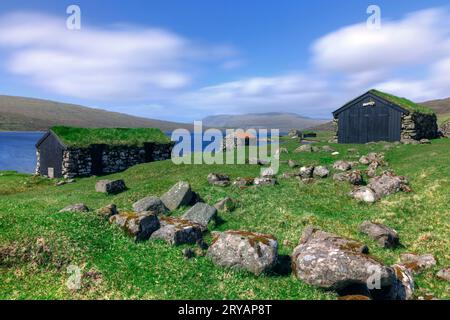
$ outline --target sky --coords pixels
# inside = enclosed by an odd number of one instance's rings
[[[329,119],[332,111],[371,88],[375,88],[418,101],[450,97],[450,5],[447,0],[326,1],[272,0],[147,0],[107,1],[1,0],[0,5],[0,94],[33,97],[78,104],[150,118],[184,122],[199,120],[209,115],[266,112],[292,112],[312,118]],[[71,4],[80,7],[80,29],[67,28],[67,21],[74,23],[72,14],[66,11]],[[373,11],[367,12],[369,5],[376,5],[380,10],[380,25],[373,25]]]

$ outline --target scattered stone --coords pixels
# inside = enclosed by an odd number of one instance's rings
[[[277,180],[275,178],[267,177],[258,177],[254,179],[254,185],[261,186],[274,186],[276,183],[277,185]]]
[[[189,209],[182,217],[182,218],[198,225],[202,227],[202,231],[206,231],[208,228],[208,224],[212,221],[216,222],[217,216],[217,210],[216,208],[205,203],[199,202]]]
[[[415,288],[414,281],[413,277],[410,271],[403,265],[396,264],[390,267],[395,271],[396,280],[390,292],[389,300],[411,300],[413,297]]]
[[[352,167],[350,163],[346,161],[340,160],[338,161],[337,161],[333,164],[333,168],[337,170],[344,171],[348,171],[352,169]]]
[[[437,274],[437,278],[438,277],[443,280],[448,281],[450,281],[450,267],[446,267],[448,268],[441,269]]]
[[[312,152],[317,152],[321,151],[320,147],[314,146],[312,146]]]
[[[311,178],[313,175],[314,167],[312,166],[304,166],[300,168],[299,172],[299,176],[302,178]]]
[[[340,154],[340,153],[336,151],[336,152],[331,153],[332,156],[336,156]]]
[[[356,170],[348,173],[347,174],[347,178],[350,184],[357,186],[363,185],[364,181],[363,177],[360,171]]]
[[[63,180],[59,181],[54,185],[57,186],[61,186],[66,184],[67,182]]]
[[[368,294],[372,293],[367,286],[368,281],[370,281],[376,271],[382,289],[387,289],[392,288],[396,279],[392,269],[385,266],[368,255],[368,248],[361,243],[332,234],[310,226],[304,231],[299,244],[294,250],[292,256],[293,273],[300,279],[309,284],[318,286],[324,288],[337,290],[342,296],[353,286],[358,285],[363,287]]]
[[[333,180],[341,182],[348,181],[348,177],[347,173],[343,172],[339,173],[335,173],[333,176]]]
[[[402,144],[407,145],[416,145],[420,144],[420,142],[416,140],[412,139],[402,139],[401,142]]]
[[[376,162],[381,166],[385,164],[384,159],[384,153],[378,153],[372,152],[367,155],[367,159],[369,160],[369,163]]]
[[[368,167],[367,174],[370,177],[375,177],[377,172],[378,171],[376,171],[379,166],[378,162],[374,161],[370,163]]]
[[[322,145],[321,151],[333,153],[334,152],[335,152],[337,151],[333,148],[327,145],[323,146]]]
[[[164,204],[161,199],[155,196],[150,196],[142,199],[136,202],[132,205],[134,210],[135,211],[139,213],[142,212],[151,212],[158,215],[167,213],[168,210]]]
[[[208,182],[213,185],[219,186],[223,186],[222,187],[230,185],[230,177],[224,174],[214,173],[210,173],[207,178]]]
[[[69,205],[59,211],[60,213],[65,212],[89,212],[89,209],[85,204],[81,203],[77,203],[79,204],[75,204]]]
[[[411,253],[405,253],[400,255],[400,260],[404,266],[408,269],[413,272],[417,272],[417,273],[423,270],[428,269],[436,265],[436,261],[433,255],[429,254],[419,255]]]
[[[353,191],[350,192],[350,196],[354,198],[359,201],[367,202],[368,203],[372,203],[377,202],[378,198],[375,192],[370,188],[365,186],[355,188]]]
[[[196,255],[195,251],[193,249],[189,248],[186,248],[182,250],[183,257],[186,259],[190,259],[195,257]]]
[[[407,186],[408,182],[406,178],[402,176],[397,176],[392,172],[386,171],[382,175],[373,178],[369,180],[368,187],[374,191],[378,198],[392,194],[393,194],[402,190],[407,192],[411,190]]]
[[[169,245],[194,244],[200,239],[202,239],[202,227],[185,219],[162,216],[161,215],[160,220],[161,227],[151,235],[150,240],[158,239],[166,241]]]
[[[97,213],[104,217],[104,218],[108,219],[113,216],[120,213],[119,212],[115,204],[110,204],[106,206],[97,210]]]
[[[194,196],[190,186],[188,182],[180,181],[176,184],[168,191],[161,197],[161,200],[166,207],[170,210],[175,210],[182,206],[189,205]]]
[[[241,231],[230,231],[223,232],[213,232],[214,238],[208,250],[207,254],[216,265],[236,269],[244,269],[257,275],[270,270],[276,265],[278,254],[278,244],[276,240],[273,236],[264,234]]]
[[[240,187],[244,187],[253,185],[254,181],[254,178],[249,177],[247,178],[238,177],[233,183],[234,186]]]
[[[369,221],[365,221],[359,226],[359,230],[363,233],[367,234],[371,238],[376,241],[380,247],[389,248],[396,248],[399,244],[399,238],[398,233],[394,230],[382,224],[376,223]]]
[[[292,160],[289,160],[288,162],[288,166],[291,168],[295,168],[299,166],[299,165],[296,161]]]
[[[229,197],[225,197],[216,203],[214,206],[218,211],[227,212],[231,212],[235,210],[236,206],[236,201],[233,199]]]
[[[418,142],[421,144],[431,144],[431,141],[428,139],[422,139]]]
[[[324,178],[328,177],[330,173],[326,166],[318,166],[316,167],[315,167],[313,171],[313,175],[317,177]]]
[[[96,183],[95,188],[96,192],[99,192],[109,194],[117,194],[126,190],[126,186],[124,180],[119,179],[121,180],[101,180]]]
[[[144,212],[139,214],[135,213],[122,213],[114,215],[110,217],[109,221],[118,225],[128,233],[134,237],[136,241],[143,241],[148,240],[153,233],[160,228],[160,223],[157,216],[154,214]]]
[[[313,150],[312,146],[308,144],[305,144],[300,146],[294,150],[295,153],[306,152],[313,152]]]
[[[370,162],[370,161],[367,156],[363,156],[359,159],[359,163],[360,163],[364,165],[368,165]]]

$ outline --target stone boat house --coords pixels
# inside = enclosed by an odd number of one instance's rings
[[[437,119],[435,113],[427,107],[415,103],[409,100],[376,90],[371,90],[349,102],[340,108],[333,112],[334,121],[336,125],[336,131],[335,142],[342,143],[364,143],[380,141],[389,141],[387,142],[410,140],[430,139],[438,137]]]
[[[122,171],[132,166],[142,163],[170,159],[173,143],[159,129],[147,128],[132,129],[128,128],[116,128],[94,129],[63,127],[52,127],[36,144],[37,163],[35,173],[53,178],[68,178],[107,174]]]

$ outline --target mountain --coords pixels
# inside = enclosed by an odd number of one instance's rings
[[[38,99],[0,95],[0,130],[5,131],[43,131],[54,125],[62,125],[80,127],[151,127],[158,128],[164,131],[171,131],[178,128],[184,128],[191,129],[192,125],[180,123],[144,118],[113,112],[76,105]]]
[[[429,107],[435,111],[438,117],[439,121],[440,121],[445,118],[450,117],[450,98],[444,98],[446,99],[441,99],[428,101],[420,103],[422,104]]]
[[[252,128],[259,129],[257,128],[280,129],[281,132],[286,132],[293,128],[300,129],[300,130],[305,129],[322,124],[327,122],[327,120],[320,120],[303,117],[294,113],[284,113],[273,112],[269,113],[256,113],[237,115],[219,115],[209,116],[203,119],[204,126],[209,127],[240,128],[245,129]]]

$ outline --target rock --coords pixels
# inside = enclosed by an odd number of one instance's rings
[[[57,186],[61,186],[66,184],[67,182],[63,180],[59,181],[54,185]]]
[[[330,173],[326,166],[318,166],[314,168],[313,175],[314,176],[322,178],[324,178],[328,177],[329,173]]]
[[[418,142],[421,144],[431,144],[431,141],[428,139],[422,139]]]
[[[296,161],[292,160],[289,160],[288,162],[288,166],[291,168],[295,168],[299,166],[299,165]]]
[[[208,228],[208,224],[212,221],[216,222],[217,216],[217,210],[216,208],[205,203],[199,202],[189,209],[182,217],[182,218],[198,225],[202,227],[202,231],[206,231]]]
[[[225,197],[216,203],[214,206],[218,211],[229,212],[231,212],[235,210],[236,206],[236,201],[233,199],[229,197]]]
[[[312,166],[304,166],[300,168],[299,172],[299,176],[302,178],[311,178],[313,175],[314,167]]]
[[[283,153],[288,154],[289,152],[287,148],[281,147],[283,148],[278,149],[280,154]]]
[[[394,173],[386,171],[382,175],[373,178],[369,180],[369,184],[366,186],[374,191],[378,198],[392,194],[393,194],[402,190],[408,191],[408,187],[407,186],[408,182],[406,178],[401,176],[396,176]]]
[[[346,161],[340,160],[338,161],[337,161],[333,164],[333,168],[337,170],[344,171],[352,170],[351,169],[352,167],[350,163]]]
[[[368,251],[367,247],[355,241],[348,239],[311,227],[306,227],[299,244],[294,250],[292,256],[293,273],[300,279],[309,284],[324,288],[337,290],[341,294],[348,292],[353,286],[361,286],[367,293],[376,291],[373,287],[369,287],[375,280],[379,280],[380,289],[390,289],[394,285],[396,278],[392,269],[385,266],[368,255]]]
[[[334,152],[336,152],[336,150],[331,147],[327,145],[323,146],[322,145],[321,151],[333,153]]]
[[[214,173],[210,173],[207,178],[208,182],[213,185],[220,186],[226,186],[230,185],[230,177],[224,174]]]
[[[121,180],[101,180],[96,183],[95,188],[96,192],[99,192],[109,194],[116,194],[122,192],[127,189],[124,181],[120,179]]]
[[[263,170],[261,174],[262,177],[272,177],[274,176],[274,172],[273,168],[267,168]]]
[[[79,203],[75,204],[69,205],[59,211],[60,213],[65,212],[89,212],[89,208],[84,204],[82,203]]]
[[[313,152],[313,149],[311,145],[307,144],[300,146],[294,150],[295,153],[306,152]]]
[[[161,197],[161,200],[166,207],[170,210],[175,210],[182,206],[189,205],[194,196],[190,186],[188,182],[180,181],[176,184],[168,191]]]
[[[280,176],[278,177],[281,179],[290,179],[294,177],[298,176],[298,174],[293,172],[286,172],[284,173]]]
[[[348,181],[348,177],[347,173],[343,172],[339,173],[335,173],[333,176],[333,180],[341,182]]]
[[[363,233],[367,234],[371,238],[377,242],[379,246],[386,248],[396,248],[399,244],[399,238],[398,233],[394,230],[382,224],[376,223],[369,221],[365,221],[359,226],[359,230]]]
[[[317,152],[321,151],[320,147],[314,146],[312,146],[312,152]]]
[[[254,181],[254,178],[248,177],[250,178],[244,178],[238,177],[233,183],[234,186],[240,187],[244,187],[253,185]]]
[[[367,174],[370,177],[375,177],[377,172],[378,171],[376,171],[379,166],[378,162],[374,161],[370,163],[368,167]]]
[[[396,280],[387,297],[391,300],[411,300],[413,297],[415,288],[414,281],[413,277],[410,271],[403,265],[396,264],[390,267],[395,271]]]
[[[190,259],[195,257],[196,256],[195,251],[191,248],[186,248],[182,250],[182,254],[185,259]]]
[[[368,165],[370,162],[370,161],[367,156],[363,156],[359,159],[359,163],[360,163],[364,165]]]
[[[378,199],[377,194],[370,188],[368,187],[363,186],[356,188],[350,192],[350,196],[356,199],[357,200],[369,203],[373,203],[377,201]]]
[[[291,129],[288,133],[288,137],[293,138],[301,137],[302,135],[301,131],[297,129]]]
[[[362,175],[360,171],[357,170],[347,173],[347,178],[349,183],[356,186],[362,185],[364,182],[363,176]]]
[[[416,145],[420,144],[420,142],[416,140],[412,139],[402,139],[401,142],[402,144],[409,145]]]
[[[196,241],[196,246],[201,250],[207,250],[209,247],[207,243],[201,238],[202,239],[200,239]]]
[[[160,228],[160,223],[157,216],[155,214],[143,212],[139,214],[135,213],[122,213],[114,215],[110,217],[109,221],[118,225],[128,233],[134,237],[136,241],[143,241],[148,240],[153,233]]]
[[[225,232],[215,232],[213,240],[208,250],[207,255],[216,265],[236,269],[244,269],[257,275],[270,270],[276,265],[278,254],[278,244],[276,240],[273,236],[264,234],[241,231],[227,231]]]
[[[168,210],[164,204],[161,200],[161,199],[155,196],[150,196],[139,200],[132,205],[135,212],[151,212],[158,215],[167,213]]]
[[[105,218],[109,219],[110,217],[119,213],[115,204],[110,204],[106,206],[97,210],[98,215],[99,214]]]
[[[441,269],[437,274],[437,277],[441,279],[446,281],[450,281],[450,267],[446,267],[448,268]]]
[[[336,156],[340,154],[340,153],[336,151],[336,152],[331,153],[332,156]]]
[[[150,239],[153,240],[158,239],[166,241],[169,245],[194,244],[200,239],[202,239],[202,227],[185,219],[162,216],[161,215],[160,220],[161,227],[151,235]]]
[[[409,270],[417,273],[430,268],[436,265],[436,261],[433,255],[431,254],[418,255],[413,253],[404,253],[400,255],[400,260],[405,267]]]
[[[275,178],[267,177],[258,177],[254,179],[254,184],[258,186],[272,186],[276,184],[277,184],[277,180]]]

